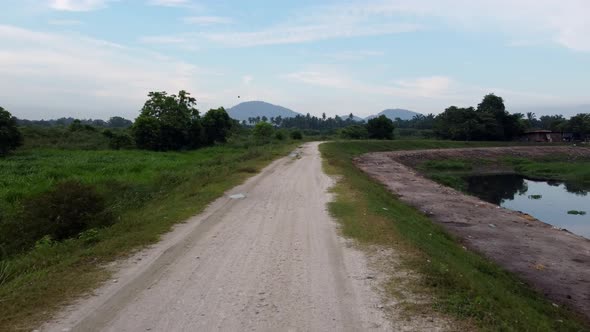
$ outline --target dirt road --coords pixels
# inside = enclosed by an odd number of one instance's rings
[[[45,325],[41,330],[56,331],[130,331],[291,330],[303,331],[390,330],[390,325],[380,309],[380,298],[374,291],[363,254],[347,245],[337,234],[336,224],[326,210],[332,180],[322,172],[318,143],[308,143],[299,150],[300,157],[288,157],[274,162],[261,173],[228,194],[245,194],[244,198],[223,197],[215,202],[203,213],[179,226],[158,244],[113,267],[117,272],[115,278],[96,291],[95,295],[83,300],[69,308],[56,320]]]

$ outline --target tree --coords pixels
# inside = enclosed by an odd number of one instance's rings
[[[393,133],[394,129],[393,121],[388,118],[384,115],[371,119],[367,122],[366,127],[368,132],[369,138],[378,139],[393,139],[394,137]]]
[[[507,112],[502,98],[493,94],[487,94],[475,110],[471,107],[467,108],[461,108],[454,106],[448,108],[434,119],[434,131],[437,136],[444,139],[461,140],[510,140],[521,134],[524,130],[526,121],[523,119],[524,115],[519,113],[515,114],[511,114]],[[418,121],[424,121],[428,122],[430,120],[414,117]]]
[[[7,111],[4,108],[0,107],[0,156],[7,154],[10,151],[15,149],[22,144],[22,136],[17,126],[16,119]]]
[[[303,136],[300,130],[295,130],[290,133],[291,138],[295,140],[300,140],[304,137]]]
[[[568,122],[567,129],[578,136],[578,138],[583,140],[587,138],[590,134],[590,113],[581,113],[574,116],[572,116]]]
[[[68,126],[68,130],[73,132],[74,131],[80,131],[84,129],[84,127],[79,119],[76,119]]]
[[[477,111],[480,114],[486,114],[490,115],[495,119],[495,123],[491,122],[486,122],[486,139],[493,140],[510,140],[521,134],[524,130],[521,120],[523,116],[522,114],[511,114],[507,112],[502,98],[492,93],[485,96],[480,104],[478,104]]]
[[[206,141],[207,144],[222,143],[226,142],[231,130],[233,126],[233,122],[223,107],[216,109],[211,109],[203,116],[202,120],[202,124]]]
[[[550,116],[548,115],[544,115],[546,116],[541,116],[539,119],[539,127],[542,129],[549,130],[557,132],[562,131],[564,130],[567,124],[567,120],[561,115],[554,115]]]
[[[527,126],[528,128],[532,128],[536,127],[539,123],[539,120],[536,119],[536,114],[533,112],[527,112],[526,115]]]
[[[448,108],[436,118],[435,125],[435,133],[441,138],[455,140],[473,140],[482,139],[483,133],[485,131],[486,123],[490,123],[495,126],[495,122],[491,116],[479,115],[473,107],[465,108],[461,108],[454,106]]]
[[[158,119],[151,117],[145,116],[141,116],[136,119],[133,128],[133,134],[135,142],[137,147],[141,149],[156,150],[160,150],[160,125]]]
[[[165,92],[151,92],[148,94],[149,98],[145,103],[138,118],[133,126],[133,134],[138,148],[162,151],[180,149],[199,146],[203,142],[194,142],[196,138],[201,137],[200,133],[193,132],[201,129],[198,109],[194,107],[196,104],[196,99],[191,97],[189,93],[183,90],[176,95],[169,95]]]
[[[133,122],[124,118],[117,116],[113,116],[115,117],[111,117],[107,122],[106,125],[111,128],[127,128],[132,126]]]
[[[253,130],[253,134],[256,140],[261,141],[268,141],[272,136],[274,130],[272,125],[270,123],[266,122],[261,122],[257,124],[256,124]]]

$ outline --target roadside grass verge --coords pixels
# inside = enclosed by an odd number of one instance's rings
[[[342,225],[343,234],[365,244],[376,244],[390,247],[399,252],[405,268],[417,272],[418,278],[412,281],[414,290],[432,297],[432,303],[424,305],[458,319],[468,326],[476,326],[483,331],[582,331],[588,328],[577,315],[561,307],[556,307],[526,285],[514,275],[505,271],[494,263],[475,253],[464,249],[459,242],[419,211],[401,202],[383,186],[372,179],[354,166],[351,159],[363,153],[379,151],[486,146],[496,146],[501,144],[484,142],[473,143],[436,141],[340,141],[325,143],[320,146],[327,172],[340,178],[334,188],[335,201],[330,204],[329,209]],[[397,294],[395,285],[389,285],[388,291],[394,298]],[[410,303],[407,310],[419,310],[415,304]]]
[[[290,141],[259,146],[244,144],[228,144],[187,152],[103,151],[24,150],[0,161],[0,202],[8,216],[15,215],[21,200],[46,190],[62,180],[75,180],[92,185],[107,198],[109,208],[117,217],[113,226],[88,230],[77,237],[61,241],[43,240],[36,243],[33,248],[4,258],[0,263],[0,331],[30,330],[49,318],[56,310],[76,297],[91,290],[99,283],[108,279],[110,273],[103,267],[108,263],[156,241],[174,225],[198,213],[227,190],[242,182],[278,157],[284,156],[302,142]]]

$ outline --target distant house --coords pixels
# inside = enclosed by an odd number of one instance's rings
[[[524,133],[521,137],[521,141],[536,142],[562,142],[564,139],[563,134],[558,132],[553,132],[549,130],[532,130]]]

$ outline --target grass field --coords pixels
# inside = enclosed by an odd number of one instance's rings
[[[74,179],[93,186],[106,200],[107,207],[117,218],[112,226],[93,230],[88,236],[60,241],[40,241],[31,249],[5,257],[0,264],[0,331],[30,329],[45,319],[61,305],[108,278],[108,273],[100,265],[125,256],[133,250],[154,242],[174,224],[200,212],[210,202],[255,173],[275,158],[285,155],[299,143],[292,141],[255,146],[229,144],[187,152],[110,151],[106,150],[89,151],[71,150],[26,149],[0,160],[0,205],[4,222],[16,217],[24,201],[46,191],[59,182]]]
[[[352,158],[363,153],[378,151],[486,146],[497,146],[497,143],[473,143],[434,141],[341,141],[322,144],[320,148],[325,159],[325,168],[331,174],[340,176],[340,180],[334,188],[336,199],[330,206],[330,212],[341,222],[344,235],[356,239],[365,244],[375,244],[392,248],[401,255],[403,266],[398,267],[418,274],[419,278],[410,282],[393,280],[387,288],[391,295],[407,307],[411,314],[423,310],[435,310],[450,315],[467,325],[456,329],[469,329],[474,326],[485,331],[579,331],[588,330],[588,326],[576,315],[560,307],[555,307],[541,296],[527,287],[516,277],[481,256],[466,250],[451,236],[420,212],[400,202],[380,184],[371,179],[352,164]],[[432,303],[423,305],[426,309],[405,300],[400,294],[400,286],[433,296]],[[463,168],[465,165],[453,164],[451,168]]]

